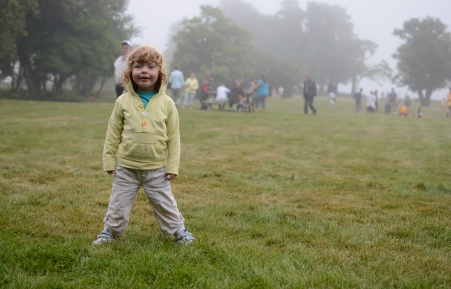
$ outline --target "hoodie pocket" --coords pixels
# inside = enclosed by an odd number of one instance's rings
[[[162,160],[166,158],[165,150],[158,143],[154,142],[139,142],[131,140],[127,142],[123,148],[120,153],[123,157],[127,159],[139,161],[158,160]]]

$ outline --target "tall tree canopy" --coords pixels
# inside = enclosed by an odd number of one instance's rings
[[[248,56],[251,48],[251,36],[249,32],[238,26],[232,21],[224,16],[224,13],[219,9],[209,5],[201,5],[201,15],[190,19],[185,19],[181,24],[181,28],[173,38],[176,46],[172,63],[180,65],[182,69],[186,73],[193,71],[203,73],[208,70],[214,70],[216,80],[229,82],[243,77],[249,73],[249,60]]]
[[[360,71],[355,68],[365,69],[364,61],[367,54],[371,54],[376,50],[377,45],[371,41],[359,39],[353,32],[353,26],[349,16],[343,8],[321,3],[309,2],[306,13],[305,48],[301,54],[302,59],[307,67],[309,71],[320,85],[325,85],[328,81],[341,82],[346,82],[351,79]]]
[[[248,77],[254,77],[262,73],[266,74],[271,86],[285,86],[285,95],[291,95],[293,86],[296,82],[297,73],[293,65],[275,59],[270,55],[252,47],[252,37],[250,32],[238,26],[231,20],[225,17],[224,12],[218,8],[207,5],[201,7],[201,15],[190,19],[185,19],[181,24],[180,29],[173,38],[175,46],[174,58],[172,64],[180,65],[182,70],[187,74],[191,71],[204,74],[208,70],[214,71],[216,84],[223,82],[231,84],[235,80],[242,80]]]
[[[397,67],[399,72],[396,78],[400,84],[408,86],[412,91],[416,91],[419,95],[422,105],[428,106],[430,103],[430,98],[433,91],[444,87],[451,78],[451,35],[447,30],[447,26],[438,19],[428,17],[422,20],[418,19],[412,19],[404,22],[402,29],[395,29],[394,34],[402,39],[404,43],[399,47],[393,57],[398,60]]]
[[[22,25],[23,29],[15,33],[15,41],[17,46],[13,48],[13,63],[17,58],[26,83],[30,97],[34,99],[43,98],[49,95],[54,99],[61,99],[64,85],[69,78],[73,78],[74,87],[85,94],[90,94],[94,84],[99,77],[112,75],[112,63],[117,56],[119,44],[122,39],[131,37],[134,31],[131,18],[124,13],[128,0],[6,0],[12,3],[27,4],[29,8],[19,15],[24,15]],[[7,50],[0,46],[0,55],[6,54]],[[47,86],[49,81],[52,85],[49,92]]]
[[[25,36],[27,33],[26,28],[25,18],[28,13],[32,13],[36,11],[37,4],[36,0],[6,0],[0,7],[0,59],[10,59],[14,57],[15,53],[17,37]]]
[[[356,81],[359,76],[368,68],[364,61],[376,50],[377,45],[371,41],[359,39],[353,32],[353,26],[349,16],[344,9],[338,6],[321,3],[309,2],[305,11],[301,9],[297,0],[286,0],[282,1],[280,10],[271,15],[262,15],[254,8],[242,0],[220,0],[220,7],[225,10],[226,15],[235,21],[239,25],[249,30],[254,36],[254,44],[255,48],[268,54],[278,61],[289,62],[297,71],[299,82],[303,73],[309,72],[321,87],[329,81],[340,82]]]
[[[17,38],[22,37],[27,35],[26,26],[26,16],[27,14],[36,12],[37,2],[34,0],[6,0],[0,7],[0,28],[1,26],[0,35],[0,77],[3,78],[10,76],[14,76],[14,67],[17,45]]]

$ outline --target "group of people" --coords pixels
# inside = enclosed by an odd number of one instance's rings
[[[378,111],[379,106],[378,101],[378,92],[376,91],[371,91],[366,97],[366,110],[367,114],[373,114],[373,113]],[[355,113],[360,115],[362,108],[363,90],[361,87],[360,89],[357,93],[353,95],[353,97],[355,101]]]
[[[255,109],[256,112],[263,112],[266,107],[266,100],[269,95],[269,83],[266,75],[262,73],[259,77],[252,80],[249,76],[242,82],[237,80],[234,84],[230,89],[226,87],[225,83],[221,83],[221,85],[217,88],[216,92],[215,101],[220,102],[228,103],[230,111],[234,107],[232,106],[236,105],[235,111],[240,111],[240,108],[246,103],[250,110]]]
[[[183,74],[180,70],[180,68],[177,64],[169,75],[169,79],[168,88],[170,89],[173,100],[176,104],[180,101],[181,91],[185,90],[185,95],[183,103],[183,108],[188,107],[192,109],[197,91],[200,88],[200,97],[201,109],[207,109],[207,102],[210,98],[219,104],[220,109],[224,109],[225,105],[228,104],[230,110],[235,106],[235,111],[239,111],[244,104],[249,104],[245,107],[255,108],[256,111],[263,112],[266,107],[266,99],[269,95],[269,83],[265,74],[260,74],[259,78],[252,79],[248,77],[242,82],[237,80],[231,88],[227,87],[225,83],[221,83],[218,87],[214,87],[213,74],[209,71],[206,72],[206,77],[200,85],[193,71],[190,75],[190,79],[184,80]]]
[[[388,100],[384,107],[385,113],[390,114],[390,113],[397,114],[407,117],[409,114],[410,108],[412,101],[408,95],[406,95],[403,103],[399,104],[398,100],[398,96],[393,88],[387,96]],[[373,114],[378,111],[379,105],[378,91],[371,91],[366,97],[366,111],[368,115]],[[355,101],[355,113],[359,115],[362,109],[363,89],[361,88],[353,97]],[[417,117],[424,117],[424,114],[420,105],[416,114]]]

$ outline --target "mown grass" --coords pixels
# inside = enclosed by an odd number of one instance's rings
[[[180,110],[182,149],[180,176],[173,183],[173,190],[188,227],[199,241],[193,246],[174,246],[172,239],[161,235],[143,193],[138,195],[132,211],[131,222],[124,238],[104,246],[94,247],[90,244],[102,227],[102,220],[107,208],[112,178],[101,170],[101,156],[106,127],[113,103],[61,103],[0,100],[0,287],[7,288],[445,288],[451,287],[451,174],[450,167],[451,122],[445,119],[444,111],[435,103],[425,110],[427,118],[401,117],[379,113],[371,116],[355,115],[351,98],[339,98],[334,110],[330,109],[326,98],[316,98],[317,116],[303,115],[301,97],[290,99],[268,99],[268,110],[262,114],[191,110]]]

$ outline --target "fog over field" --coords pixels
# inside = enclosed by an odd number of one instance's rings
[[[428,16],[438,18],[449,27],[451,26],[451,18],[448,14],[451,9],[451,1],[443,0],[418,0],[414,1],[408,0],[323,0],[319,1],[298,1],[301,8],[305,10],[308,2],[316,2],[339,6],[345,9],[354,25],[354,31],[360,38],[370,40],[378,44],[375,54],[368,59],[368,64],[375,64],[383,60],[387,61],[392,69],[396,69],[396,60],[391,57],[395,52],[397,47],[401,44],[401,40],[393,34],[394,29],[401,28],[404,21],[414,18],[422,19]],[[199,6],[205,4],[218,6],[220,0],[193,0],[189,1],[175,0],[158,1],[138,0],[130,0],[128,12],[134,17],[136,26],[142,28],[140,37],[132,38],[133,44],[151,44],[165,50],[169,41],[171,25],[184,19],[198,16],[200,12]],[[282,0],[243,0],[253,5],[262,15],[273,15],[279,11]],[[387,91],[393,86],[389,83],[374,83],[364,79],[360,84],[367,91],[374,89],[382,91]],[[435,91],[432,99],[442,99],[447,90]],[[396,88],[403,96],[408,91],[405,87]],[[347,90],[347,86],[341,86],[342,92]],[[411,96],[416,97],[416,93],[408,92]]]

